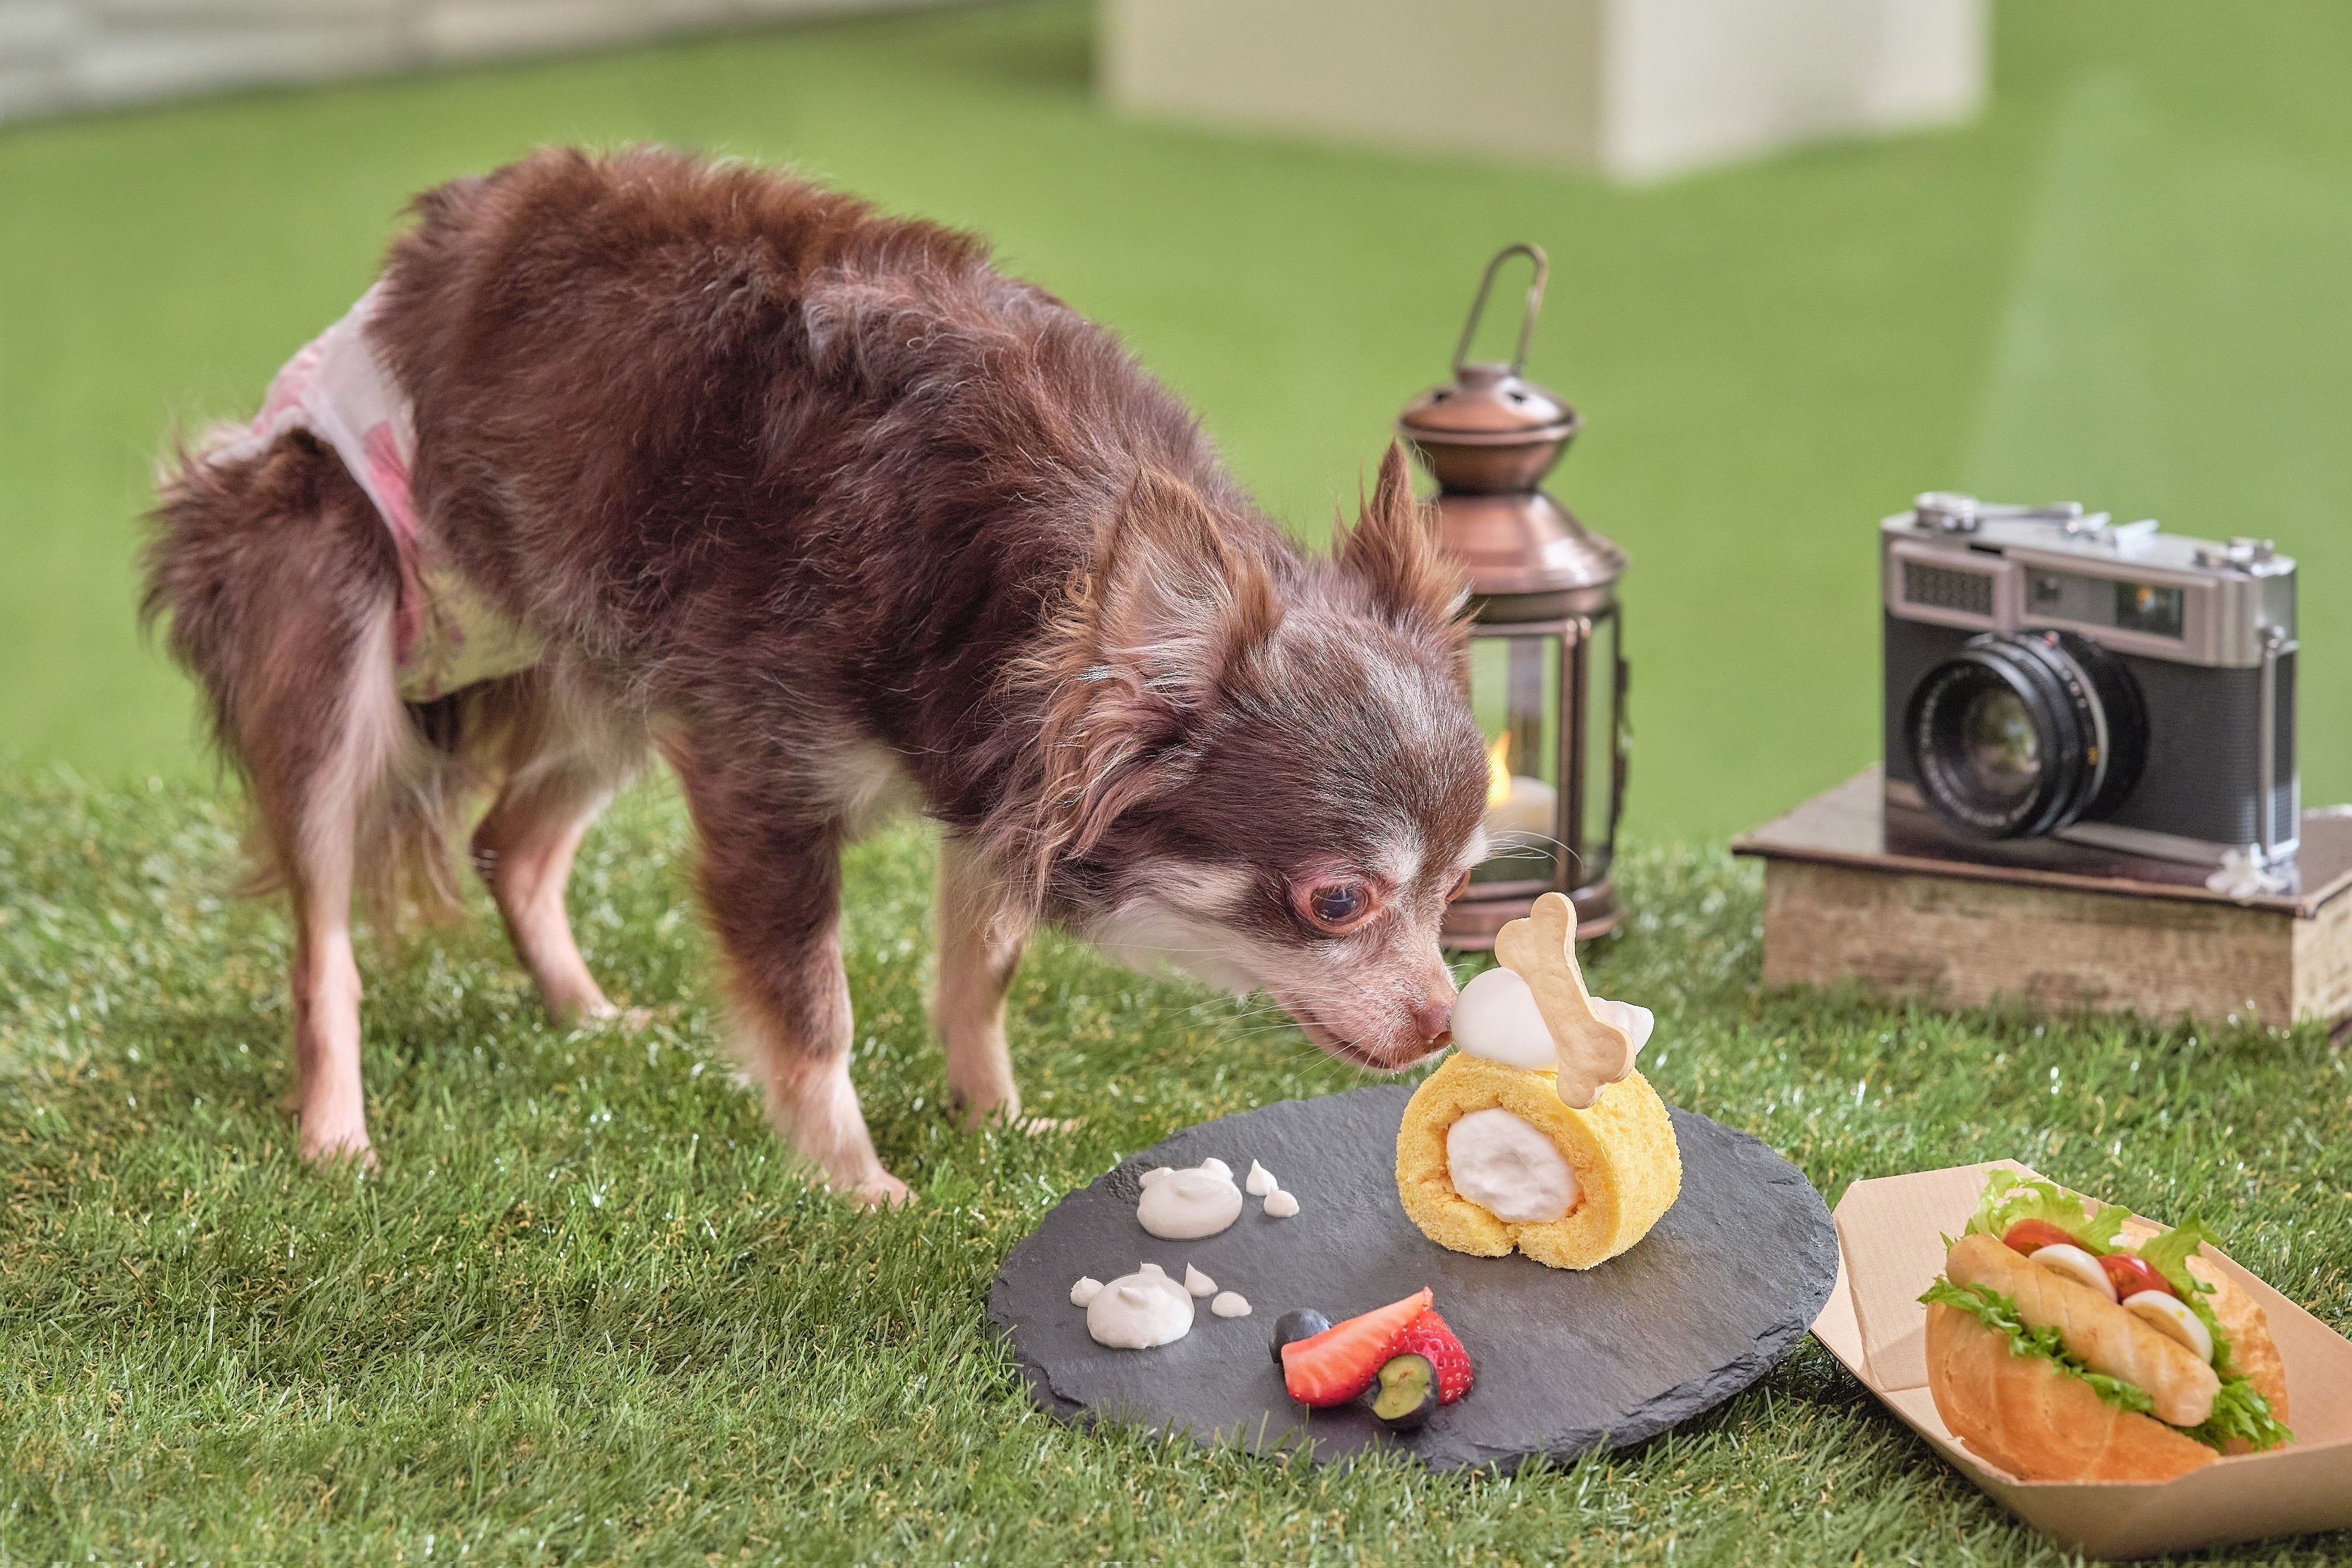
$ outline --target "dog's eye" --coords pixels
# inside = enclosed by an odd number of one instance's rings
[[[1450,903],[1458,900],[1467,889],[1471,878],[1471,872],[1465,869],[1455,879],[1445,895],[1446,901]]]
[[[1372,900],[1369,889],[1358,882],[1339,882],[1317,885],[1306,893],[1303,902],[1306,914],[1312,922],[1328,931],[1339,931],[1356,923],[1371,909]]]

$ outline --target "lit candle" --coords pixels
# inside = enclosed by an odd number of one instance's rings
[[[1509,735],[1507,731],[1496,738],[1487,750],[1489,782],[1485,821],[1496,848],[1505,847],[1504,836],[1509,835],[1516,843],[1530,836],[1548,841],[1554,829],[1558,796],[1555,787],[1539,779],[1512,773],[1509,767]]]

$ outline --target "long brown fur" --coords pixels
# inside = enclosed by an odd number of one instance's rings
[[[1107,334],[1040,289],[992,269],[981,241],[774,173],[646,148],[606,157],[560,150],[425,193],[391,251],[373,343],[414,407],[415,508],[467,578],[546,645],[541,667],[418,707],[391,699],[387,629],[401,580],[383,527],[332,452],[297,434],[246,461],[174,460],[148,553],[148,608],[209,695],[214,735],[250,784],[265,867],[302,921],[317,1038],[298,1037],[306,1151],[366,1155],[357,1079],[357,981],[336,895],[348,880],[446,907],[464,800],[497,789],[472,847],[551,1007],[609,1012],[573,948],[560,895],[578,834],[652,745],[675,765],[706,848],[699,878],[740,1030],[780,1125],[837,1185],[879,1199],[902,1193],[876,1159],[847,1078],[849,1005],[838,954],[839,847],[898,799],[943,823],[958,858],[942,917],[985,921],[985,936],[943,942],[942,1026],[959,1093],[974,1117],[1018,1112],[1003,1045],[1002,997],[1031,919],[1057,921],[1135,963],[1169,962],[1237,990],[1267,988],[1325,1048],[1377,1068],[1417,1060],[1441,1037],[1454,991],[1434,942],[1445,894],[1478,852],[1485,768],[1466,706],[1461,584],[1437,555],[1396,449],[1334,559],[1304,557],[1229,479],[1193,418]],[[1333,887],[1360,890],[1365,914],[1341,931],[1322,919]]]

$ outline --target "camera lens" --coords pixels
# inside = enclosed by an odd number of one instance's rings
[[[1979,636],[1921,679],[1906,704],[1906,723],[1915,775],[1927,800],[1948,823],[1973,835],[2000,838],[2044,836],[2105,810],[2135,786],[2147,748],[2141,696],[2128,671],[2095,643],[2072,633],[2040,629]]]
[[[1971,698],[1962,719],[1962,758],[1974,790],[1986,798],[2006,801],[2023,795],[2042,778],[2040,746],[2029,710],[2015,692],[2003,688],[1987,688]]]

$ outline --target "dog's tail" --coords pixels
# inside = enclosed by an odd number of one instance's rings
[[[166,622],[165,645],[205,694],[210,736],[220,760],[246,780],[254,815],[245,894],[308,884],[314,857],[350,854],[354,891],[379,933],[391,933],[407,914],[431,920],[454,916],[462,905],[454,851],[468,805],[483,784],[512,696],[493,681],[421,706],[402,703],[394,682],[393,621],[400,578],[390,535],[337,456],[300,432],[254,454],[223,458],[177,444],[164,464],[143,557],[142,625]]]

